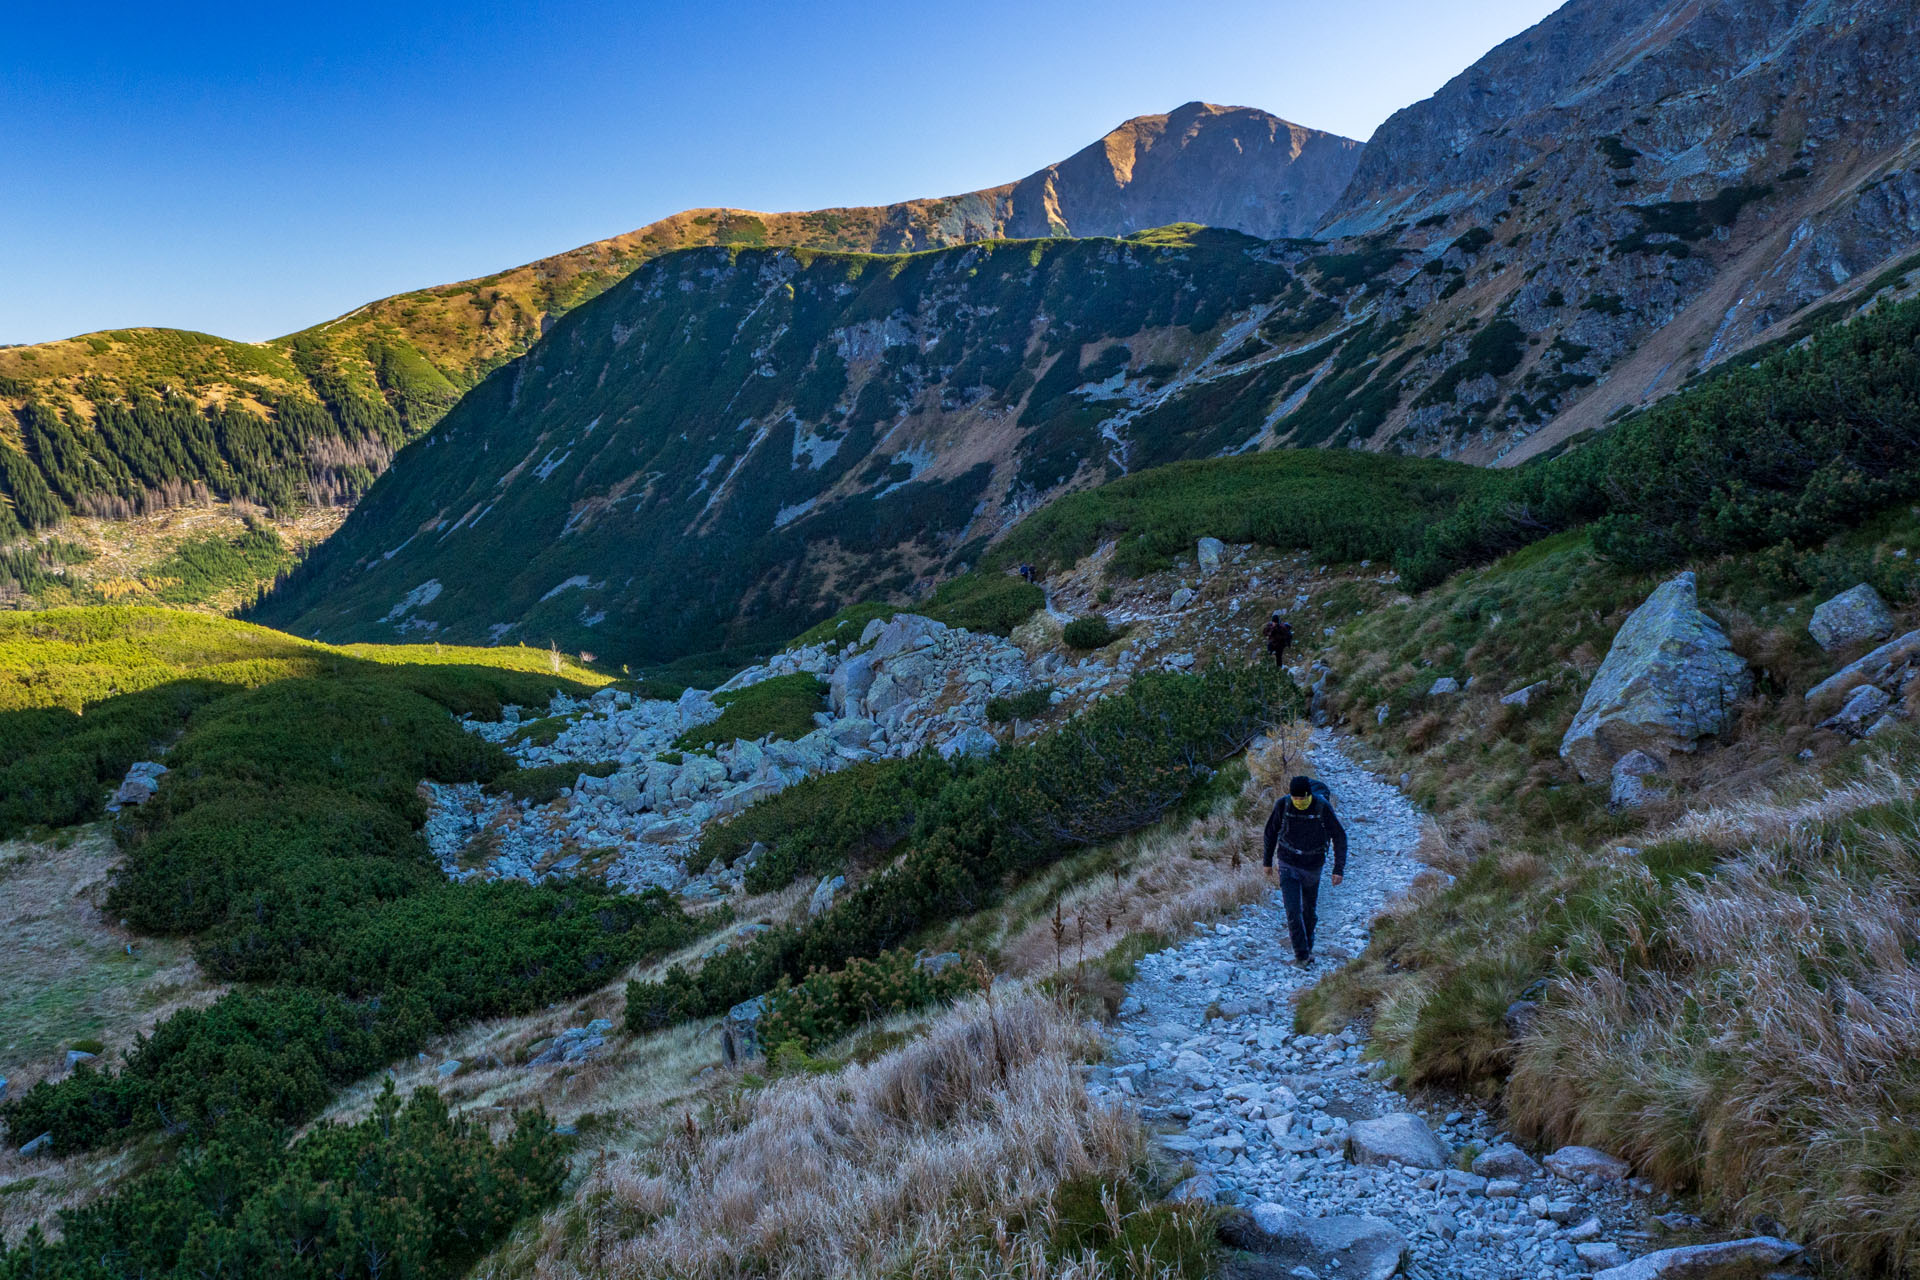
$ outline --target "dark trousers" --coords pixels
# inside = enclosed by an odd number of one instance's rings
[[[1284,657],[1287,646],[1283,644],[1276,647],[1270,647],[1270,651],[1273,655],[1277,669],[1284,666]]]
[[[1279,869],[1279,885],[1287,919],[1290,938],[1296,959],[1305,959],[1312,953],[1317,919],[1317,900],[1320,887],[1320,874],[1318,870],[1306,871],[1282,865]]]

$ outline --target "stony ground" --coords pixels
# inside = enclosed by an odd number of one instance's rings
[[[1508,1150],[1494,1118],[1456,1101],[1425,1110],[1374,1077],[1361,1027],[1328,1038],[1293,1033],[1293,998],[1321,974],[1365,945],[1370,921],[1421,869],[1412,856],[1423,816],[1398,790],[1348,758],[1338,737],[1321,730],[1311,748],[1312,771],[1331,785],[1352,841],[1347,876],[1338,889],[1323,878],[1315,967],[1295,968],[1277,895],[1177,947],[1144,958],[1092,1089],[1132,1097],[1172,1160],[1190,1162],[1197,1175],[1178,1192],[1247,1208],[1264,1227],[1299,1238],[1287,1268],[1259,1273],[1318,1279],[1375,1274],[1402,1250],[1409,1276],[1496,1278],[1590,1275],[1650,1246],[1641,1224],[1663,1208],[1620,1180],[1625,1169],[1587,1165],[1570,1180],[1548,1172],[1520,1153]],[[1327,1231],[1314,1232],[1318,1227],[1367,1237],[1351,1249],[1325,1250]],[[1335,1222],[1358,1215],[1374,1223]],[[1467,1171],[1477,1154],[1482,1174]],[[1422,1143],[1424,1127],[1438,1143]]]

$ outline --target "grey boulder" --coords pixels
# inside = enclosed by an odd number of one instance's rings
[[[1482,1153],[1472,1161],[1472,1172],[1486,1178],[1528,1179],[1540,1175],[1540,1166],[1524,1150],[1511,1143],[1502,1143]]]
[[[735,1065],[758,1056],[761,1051],[758,1035],[758,1024],[765,1011],[765,996],[757,996],[732,1007],[724,1019],[721,1032],[723,1057],[729,1065]]]
[[[1634,808],[1642,806],[1655,796],[1657,789],[1646,780],[1666,773],[1665,762],[1643,750],[1634,749],[1616,761],[1611,772],[1610,803],[1617,808]]]
[[[1202,574],[1210,576],[1221,568],[1221,559],[1225,544],[1220,539],[1208,536],[1200,538],[1197,544],[1197,559],[1199,568]]]
[[[1599,1272],[1594,1280],[1734,1280],[1782,1263],[1802,1252],[1801,1246],[1775,1237],[1754,1237],[1749,1239],[1679,1247],[1656,1252]]]
[[[1874,685],[1866,684],[1853,689],[1837,713],[1821,724],[1860,736],[1889,709],[1893,700],[1886,691]]]
[[[115,812],[127,805],[141,805],[151,800],[156,793],[159,777],[168,772],[167,767],[157,762],[143,761],[131,765],[118,788],[106,807],[109,812]]]
[[[1222,1233],[1230,1242],[1293,1270],[1284,1273],[1269,1267],[1267,1274],[1300,1274],[1299,1267],[1324,1280],[1388,1280],[1403,1268],[1410,1252],[1408,1239],[1389,1221],[1366,1215],[1334,1215],[1311,1219],[1276,1204],[1260,1203],[1248,1214],[1222,1226]]]
[[[1545,1157],[1544,1163],[1547,1169],[1558,1177],[1577,1182],[1589,1176],[1603,1182],[1616,1182],[1625,1178],[1629,1171],[1628,1163],[1589,1146],[1568,1145]]]
[[[1404,1166],[1425,1169],[1442,1169],[1450,1163],[1450,1154],[1444,1142],[1435,1135],[1421,1118],[1410,1113],[1398,1113],[1373,1119],[1355,1122],[1348,1128],[1347,1141],[1348,1153],[1355,1163],[1366,1165],[1385,1165],[1394,1160]]]
[[[1815,607],[1809,623],[1809,633],[1824,651],[1829,651],[1870,640],[1880,640],[1891,634],[1894,628],[1894,618],[1886,602],[1870,584],[1861,583]]]
[[[836,895],[846,884],[845,876],[834,876],[820,881],[811,895],[808,907],[809,917],[819,916],[830,908]]]
[[[1613,763],[1635,748],[1654,754],[1693,750],[1700,739],[1726,730],[1736,704],[1752,687],[1747,663],[1733,653],[1723,629],[1698,607],[1694,575],[1689,570],[1663,584],[1623,623],[1562,742],[1560,752],[1589,783],[1608,780]]]

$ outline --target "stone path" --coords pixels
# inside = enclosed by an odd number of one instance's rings
[[[1330,784],[1351,839],[1348,872],[1340,888],[1322,881],[1316,964],[1311,972],[1294,968],[1278,895],[1174,948],[1144,958],[1091,1089],[1099,1096],[1133,1098],[1170,1160],[1190,1162],[1197,1172],[1175,1195],[1200,1196],[1250,1210],[1260,1244],[1278,1255],[1252,1274],[1331,1280],[1390,1275],[1397,1264],[1416,1279],[1587,1276],[1645,1248],[1646,1234],[1633,1229],[1650,1209],[1623,1181],[1626,1168],[1605,1158],[1551,1162],[1571,1177],[1548,1172],[1506,1142],[1493,1119],[1469,1104],[1444,1104],[1438,1114],[1420,1112],[1408,1098],[1373,1079],[1360,1027],[1322,1038],[1293,1033],[1293,1000],[1299,990],[1366,945],[1370,921],[1421,869],[1412,857],[1423,816],[1399,791],[1348,758],[1338,737],[1322,729],[1310,747],[1311,771]]]

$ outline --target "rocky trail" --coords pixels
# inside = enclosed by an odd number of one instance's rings
[[[1314,969],[1294,967],[1278,895],[1176,947],[1143,958],[1090,1089],[1107,1099],[1119,1094],[1135,1102],[1167,1157],[1196,1171],[1174,1194],[1236,1206],[1226,1233],[1248,1251],[1237,1274],[1307,1280],[1381,1280],[1398,1272],[1425,1279],[1589,1276],[1622,1265],[1651,1246],[1654,1230],[1687,1231],[1699,1223],[1654,1201],[1650,1185],[1627,1180],[1627,1166],[1597,1151],[1570,1147],[1539,1162],[1509,1142],[1492,1116],[1459,1100],[1424,1110],[1374,1076],[1361,1027],[1324,1037],[1294,1034],[1294,1001],[1300,991],[1365,945],[1371,921],[1422,869],[1412,856],[1424,819],[1410,800],[1350,758],[1339,736],[1321,729],[1310,747],[1310,769],[1332,787],[1351,841],[1348,869],[1341,887],[1323,881]],[[1653,1277],[1658,1254],[1634,1265]]]

